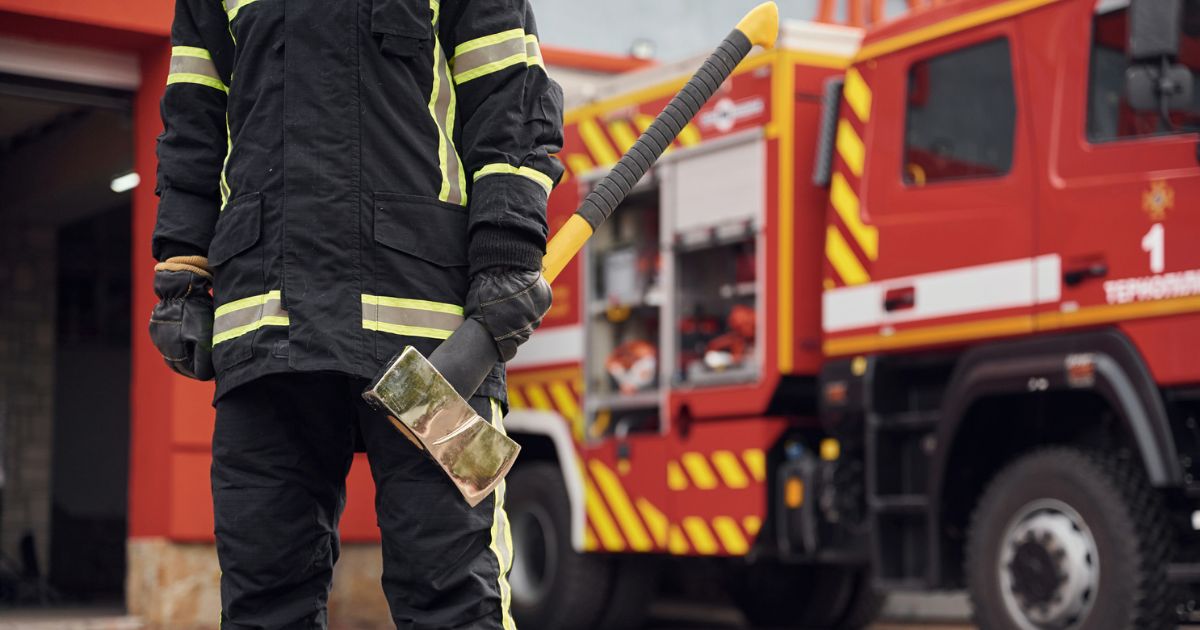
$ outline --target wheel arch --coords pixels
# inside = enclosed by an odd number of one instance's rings
[[[567,492],[571,515],[571,545],[576,551],[583,552],[585,519],[583,481],[578,464],[579,459],[567,420],[555,412],[527,409],[511,410],[504,420],[506,432],[523,447],[516,464],[520,466],[523,461],[553,461],[558,465]]]
[[[1182,475],[1162,398],[1146,365],[1132,343],[1114,328],[1080,333],[994,343],[970,349],[959,359],[946,389],[929,470],[930,518],[931,582],[945,584],[947,574],[958,579],[962,549],[945,532],[958,527],[975,505],[947,505],[945,501],[975,497],[1004,463],[1038,445],[1126,439],[1152,486],[1161,487],[1180,484]],[[1090,378],[1070,377],[1067,360],[1089,362],[1093,367]],[[975,469],[957,470],[963,462],[975,463]],[[1048,417],[1064,420],[1053,424],[1044,422]]]

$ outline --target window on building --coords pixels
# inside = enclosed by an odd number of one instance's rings
[[[944,180],[998,176],[1007,173],[1012,166],[1016,112],[1009,43],[1002,37],[914,63],[909,72],[903,177],[905,183],[917,186]]]
[[[1193,104],[1189,111],[1176,111],[1171,113],[1169,126],[1158,112],[1136,112],[1129,106],[1125,93],[1125,78],[1129,63],[1127,55],[1128,31],[1128,8],[1121,8],[1113,10],[1102,10],[1094,16],[1089,82],[1087,121],[1087,138],[1091,143],[1166,134],[1200,131],[1200,90],[1194,90]],[[1179,63],[1191,69],[1196,85],[1200,87],[1200,2],[1189,0],[1185,5],[1185,17],[1182,30]]]

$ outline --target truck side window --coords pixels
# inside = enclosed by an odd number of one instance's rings
[[[1001,176],[1010,170],[1014,152],[1015,101],[1008,39],[1000,38],[960,49],[913,63],[909,71],[904,161],[902,176],[906,184],[918,186],[944,180]]]
[[[1170,129],[1165,126],[1158,112],[1137,112],[1130,108],[1125,96],[1125,75],[1129,64],[1127,56],[1128,28],[1128,8],[1097,12],[1094,18],[1089,77],[1087,121],[1087,139],[1094,143],[1156,135],[1190,132],[1200,130],[1200,89],[1194,92],[1196,100],[1190,112],[1172,112]],[[1187,1],[1182,33],[1179,62],[1189,67],[1200,84],[1200,48],[1200,3]]]

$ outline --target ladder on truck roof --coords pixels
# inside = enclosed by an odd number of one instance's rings
[[[848,26],[864,27],[880,23],[886,20],[885,11],[887,0],[820,0],[815,21],[823,23],[838,24],[838,5],[845,1],[846,7],[844,14],[845,19],[840,22]],[[946,4],[955,0],[906,0],[907,10],[914,11]]]

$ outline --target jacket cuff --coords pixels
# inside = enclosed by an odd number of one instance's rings
[[[545,245],[544,238],[540,243],[526,238],[526,233],[487,226],[475,230],[471,237],[468,255],[470,263],[470,272],[472,276],[482,271],[492,268],[499,268],[541,271]]]
[[[152,238],[152,253],[156,260],[163,261],[171,257],[187,255],[205,255],[212,240],[221,205],[218,199],[192,193],[180,189],[167,187],[161,190],[156,226]]]
[[[468,254],[471,275],[492,267],[503,267],[530,270],[540,270],[548,232],[546,217],[547,192],[542,185],[526,177],[510,174],[490,174],[475,181],[470,198],[469,243]]]

